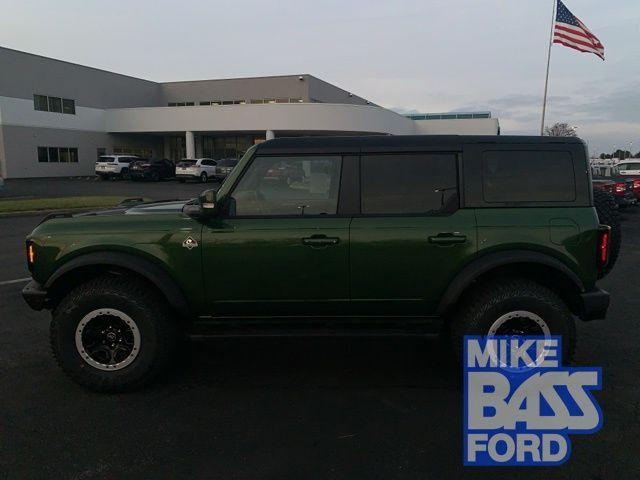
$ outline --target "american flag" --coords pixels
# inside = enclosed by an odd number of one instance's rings
[[[557,43],[582,52],[592,53],[598,56],[604,60],[604,47],[597,37],[591,33],[585,25],[568,10],[561,0],[557,0],[557,10],[554,28],[553,43]]]

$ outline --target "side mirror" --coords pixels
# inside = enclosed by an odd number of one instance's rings
[[[205,190],[194,203],[186,204],[183,208],[183,213],[193,218],[208,218],[216,216],[218,212],[218,205],[216,201],[216,191],[212,190]]]

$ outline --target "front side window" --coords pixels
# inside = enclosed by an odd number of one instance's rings
[[[537,151],[519,151],[485,151],[482,158],[482,180],[484,200],[490,203],[515,202],[575,201],[576,197],[576,185],[572,157],[569,152]]]
[[[426,154],[407,154],[365,155],[361,157],[361,210],[363,214],[380,215],[417,215],[434,214],[454,211],[458,206],[457,167],[457,157],[453,154],[424,153]]]
[[[298,157],[257,157],[246,172],[233,192],[230,211],[231,216],[294,216],[317,215],[335,215],[337,211],[342,159],[338,156],[302,156]]]

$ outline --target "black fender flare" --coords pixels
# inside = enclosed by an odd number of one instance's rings
[[[101,251],[82,254],[61,265],[47,280],[44,286],[45,291],[50,291],[58,280],[75,270],[87,267],[97,266],[116,267],[133,272],[144,278],[156,287],[167,300],[170,306],[179,314],[186,317],[191,316],[191,309],[185,295],[180,287],[167,271],[152,261],[129,253],[114,251]]]
[[[442,296],[437,309],[437,315],[443,315],[457,302],[464,291],[480,276],[496,268],[516,264],[528,264],[541,265],[553,269],[572,283],[579,292],[584,292],[585,288],[583,283],[577,275],[567,266],[559,260],[547,254],[525,250],[510,250],[512,251],[495,252],[484,255],[470,262],[452,280]]]

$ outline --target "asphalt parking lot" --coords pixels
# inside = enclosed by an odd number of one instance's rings
[[[124,395],[92,394],[66,379],[54,363],[48,347],[48,313],[31,311],[21,299],[22,282],[2,283],[28,276],[23,260],[23,239],[40,217],[0,217],[0,478],[63,478],[76,479],[139,478],[249,478],[298,479],[343,478],[429,478],[604,479],[637,478],[640,474],[640,382],[640,356],[638,314],[640,307],[640,208],[624,213],[622,253],[613,272],[600,283],[613,294],[608,320],[578,325],[577,365],[602,366],[605,386],[596,395],[604,414],[604,425],[596,435],[572,435],[573,453],[568,463],[559,468],[486,470],[462,467],[460,374],[436,338],[249,338],[194,340],[190,357],[167,381],[143,391]]]

